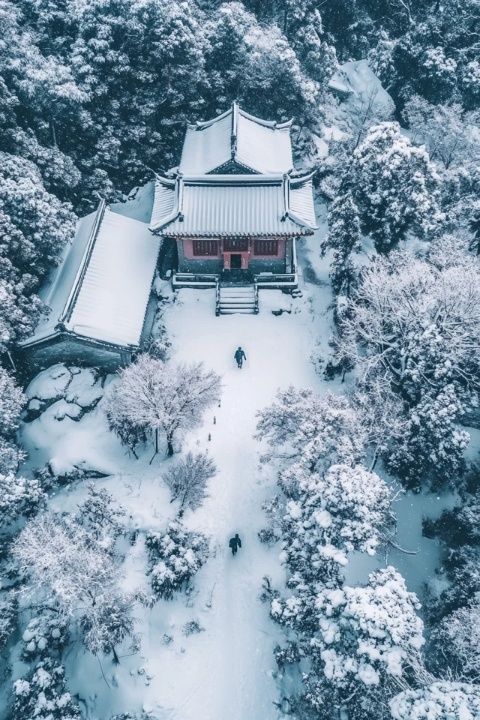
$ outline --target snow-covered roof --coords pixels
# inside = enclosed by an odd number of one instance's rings
[[[179,177],[174,181],[164,178],[157,178],[152,216],[151,230],[169,237],[292,236],[311,234],[316,227],[313,202],[312,175],[295,178],[288,175],[202,175]]]
[[[137,346],[140,341],[158,255],[160,241],[150,232],[147,224],[112,211],[102,202],[96,212],[89,215],[79,221],[76,235],[53,279],[42,298],[50,309],[49,315],[39,323],[33,336],[21,344],[26,347],[64,332],[68,332],[81,337],[121,346]]]
[[[287,172],[293,169],[293,163],[290,133],[291,122],[279,123],[263,120],[247,113],[234,102],[230,109],[212,120],[188,126],[184,142],[179,169],[183,175],[196,175],[210,173],[232,161],[249,171],[262,174],[277,174]]]

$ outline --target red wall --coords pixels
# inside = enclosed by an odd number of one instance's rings
[[[186,259],[193,260],[203,260],[216,257],[221,259],[222,255],[221,251],[222,245],[222,241],[217,242],[219,250],[217,256],[195,256],[193,253],[193,239],[184,239],[181,241],[183,244],[183,252]],[[269,238],[263,238],[266,239],[276,239],[278,242],[278,251],[276,255],[255,255],[253,249],[254,245],[254,241],[250,240],[249,244],[250,250],[250,258],[268,259],[283,258],[285,257],[285,239]],[[244,254],[239,251],[236,253],[232,251],[235,254]]]

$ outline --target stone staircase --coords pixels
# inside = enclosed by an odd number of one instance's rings
[[[243,314],[258,314],[259,310],[258,301],[258,289],[254,283],[246,285],[223,284],[219,282],[217,286],[216,299],[216,315],[234,314],[238,313]]]

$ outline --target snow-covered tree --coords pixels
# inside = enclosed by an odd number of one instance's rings
[[[438,677],[445,677],[446,673],[452,673],[456,679],[476,683],[480,682],[480,593],[477,593],[466,607],[461,608],[444,617],[438,625],[433,628],[430,639],[429,659]]]
[[[349,295],[351,286],[356,282],[356,273],[352,259],[352,255],[361,249],[361,241],[359,212],[355,202],[351,186],[344,181],[329,208],[328,215],[328,234],[321,250],[332,249],[333,253],[330,275],[333,289],[336,293]]]
[[[17,472],[20,464],[26,458],[26,453],[18,446],[11,441],[6,440],[0,436],[0,475],[7,475]]]
[[[36,478],[27,479],[10,472],[4,474],[0,473],[0,533],[3,532],[17,520],[21,516],[27,517],[35,513],[39,507],[45,502],[46,497],[41,484]]]
[[[472,720],[480,716],[480,686],[447,681],[437,681],[429,685],[415,689],[408,689],[395,696],[390,702],[391,713],[393,720]]]
[[[40,174],[34,164],[15,156],[0,152],[0,225],[1,231],[0,254],[6,256],[18,272],[17,280],[22,280],[34,289],[39,279],[43,279],[57,261],[60,253],[66,243],[73,237],[76,219],[69,205],[59,202],[57,198],[45,190]]]
[[[438,622],[440,618],[462,607],[468,606],[476,594],[480,592],[480,547],[473,545],[463,545],[457,548],[450,548],[445,558],[442,568],[448,581],[448,585],[438,596],[433,598],[428,607],[431,622]]]
[[[105,489],[96,487],[94,483],[90,483],[88,487],[88,494],[86,498],[79,506],[77,514],[77,522],[86,530],[86,536],[107,550],[113,550],[114,544],[119,535],[125,532],[125,512],[122,508],[115,505],[111,494]]]
[[[398,445],[398,452],[392,455],[392,467],[406,476],[419,477],[429,468],[439,479],[461,469],[464,448],[468,440],[467,434],[458,428],[456,423],[477,393],[480,373],[480,312],[480,270],[473,259],[441,268],[399,252],[388,259],[379,258],[363,272],[362,279],[341,319],[340,336],[336,341],[337,361],[356,366],[359,386],[367,391],[378,382],[399,396],[407,423],[404,439]]]
[[[328,393],[321,397],[308,389],[300,390],[293,387],[278,392],[274,401],[270,406],[258,413],[257,437],[268,442],[271,449],[269,456],[276,456],[288,461],[301,459],[302,464],[313,470],[327,469],[331,465],[338,462],[354,464],[362,460],[365,452],[366,435],[359,416],[346,397]]]
[[[149,570],[150,580],[154,593],[161,598],[170,599],[174,592],[185,586],[206,561],[208,554],[208,541],[202,534],[187,531],[178,520],[170,522],[164,532],[156,532],[150,533],[145,537],[149,556]]]
[[[216,473],[216,466],[212,459],[205,453],[199,453],[195,454],[188,452],[185,457],[181,458],[177,463],[169,468],[164,475],[164,479],[172,494],[172,502],[179,500],[179,514],[183,514],[184,510],[188,508],[195,510],[201,505],[206,496],[206,487],[208,480],[212,478]]]
[[[118,594],[103,596],[95,607],[93,612],[89,610],[83,614],[80,620],[80,625],[83,635],[84,644],[93,655],[112,653],[114,662],[118,664],[120,661],[115,647],[129,637],[132,641],[132,646],[136,647],[136,639],[134,635],[134,622],[132,616],[132,610],[135,598],[125,595]]]
[[[411,410],[404,438],[397,443],[388,460],[389,467],[403,477],[414,480],[428,473],[441,482],[446,479],[453,479],[461,475],[465,467],[464,452],[470,441],[469,432],[458,428],[458,420],[463,413],[464,407],[453,384],[448,384],[438,392],[425,392],[415,407]]]
[[[84,634],[84,643],[93,652],[97,652],[100,645],[99,637],[102,632],[110,635],[111,643],[108,649],[114,653],[114,643],[121,634],[122,640],[132,629],[130,618],[132,599],[121,591],[118,563],[112,552],[110,542],[105,549],[102,542],[94,542],[90,532],[74,518],[45,513],[30,521],[13,544],[13,554],[19,565],[20,570],[30,581],[27,591],[46,603],[54,601],[69,622],[79,622]],[[116,606],[115,615],[111,609]]]
[[[16,595],[12,592],[3,592],[0,596],[0,653],[4,648],[17,626],[17,620],[18,604]]]
[[[467,264],[438,269],[426,262],[415,259],[407,254],[399,253],[387,259],[377,259],[363,274],[361,283],[352,298],[341,329],[344,339],[340,348],[357,366],[361,380],[365,382],[379,374],[387,375],[406,397],[424,387],[442,388],[451,381],[476,386],[479,367],[478,342],[480,318],[477,308],[480,300],[480,270],[473,261]]]
[[[460,104],[445,105],[431,104],[420,96],[414,96],[406,104],[403,111],[403,115],[413,135],[413,140],[419,144],[425,144],[431,160],[440,161],[448,169],[451,165],[464,164],[469,164],[479,159],[480,145],[476,130],[478,119],[474,113],[465,113]]]
[[[351,401],[362,419],[367,436],[367,442],[372,451],[370,470],[374,469],[379,457],[388,457],[391,446],[402,441],[409,427],[409,423],[404,413],[403,401],[393,390],[390,383],[380,376],[369,382],[368,388],[357,386]]]
[[[13,699],[12,717],[16,720],[61,720],[80,720],[81,716],[79,709],[74,703],[71,695],[66,689],[64,668],[51,660],[39,662],[28,677],[14,681],[13,691],[14,701]]]
[[[259,23],[253,14],[247,11],[242,2],[230,2],[222,4],[211,13],[205,27],[208,46],[205,55],[209,105],[219,109],[218,98],[225,98],[222,108],[236,99],[251,113],[264,117],[274,117],[281,121],[295,116],[300,122],[308,119],[313,124],[318,118],[318,107],[319,91],[318,84],[307,75],[297,54],[276,24]],[[332,48],[312,31],[310,35],[314,47],[313,52],[317,52],[318,62],[310,55],[318,75],[322,75],[331,68]]]
[[[425,149],[416,147],[401,132],[399,124],[394,122],[385,122],[371,128],[363,141],[355,151],[353,164],[355,199],[360,212],[360,219],[363,232],[371,235],[379,252],[385,253],[393,248],[411,232],[419,238],[430,238],[437,231],[441,216],[440,209],[439,178]]]
[[[286,0],[282,3],[284,7],[283,22],[283,29],[303,67],[310,77],[324,86],[329,81],[337,66],[336,52],[324,30],[318,3],[313,0]]]
[[[20,414],[26,402],[26,399],[20,387],[16,384],[14,379],[4,368],[0,367],[0,436],[7,437],[13,437],[19,425],[20,419]]]
[[[15,342],[20,341],[33,332],[34,328],[40,317],[41,307],[41,301],[37,296],[28,291],[25,282],[14,280],[15,270],[9,263],[7,268],[2,267],[2,260],[0,257],[0,356],[10,349]],[[1,277],[3,274],[8,275],[5,279]]]
[[[187,365],[176,365],[168,364],[144,354],[139,356],[136,362],[120,372],[119,382],[113,385],[107,401],[106,411],[114,426],[125,419],[134,426],[142,430],[148,430],[154,434],[156,450],[158,452],[158,437],[160,430],[165,434],[168,448],[168,455],[173,455],[174,451],[173,441],[178,431],[191,429],[199,424],[205,411],[220,399],[220,377],[212,371],[205,370],[202,363]]]
[[[321,579],[325,584],[328,579],[338,578],[342,567],[348,563],[348,553],[354,550],[374,554],[380,543],[386,539],[385,532],[391,522],[390,508],[393,494],[381,477],[360,466],[333,465],[323,474],[305,472],[304,468],[294,465],[282,474],[280,482],[287,496],[287,500],[282,520],[282,558],[292,576],[289,582],[290,587],[303,587],[306,581],[315,586]]]
[[[313,710],[326,712],[324,692],[337,708],[342,708],[348,718],[368,717],[368,705],[374,699],[381,703],[398,688],[398,683],[411,676],[422,677],[424,673],[420,652],[423,644],[423,623],[415,612],[419,605],[415,595],[407,591],[404,579],[391,567],[370,574],[368,585],[364,587],[348,587],[320,590],[315,599],[318,632],[311,642],[311,657],[313,669],[307,680],[306,702]],[[370,712],[376,707],[370,704]]]

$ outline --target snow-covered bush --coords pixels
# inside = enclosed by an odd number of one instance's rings
[[[119,382],[112,385],[106,401],[106,412],[112,427],[116,431],[126,425],[131,433],[132,429],[137,429],[140,434],[148,431],[154,434],[156,451],[158,451],[158,438],[160,430],[165,434],[169,455],[174,455],[173,441],[179,430],[188,430],[198,425],[205,411],[220,399],[220,377],[212,371],[205,370],[202,363],[187,365],[173,365],[144,354],[139,356],[136,362],[120,372]],[[122,433],[118,433],[123,441]]]
[[[68,632],[66,620],[61,613],[60,608],[56,611],[53,609],[44,607],[39,610],[39,614],[30,620],[25,630],[22,635],[23,646],[21,655],[23,660],[28,662],[54,656],[58,657],[68,641]]]
[[[444,681],[439,681],[422,688],[406,690],[395,696],[390,702],[391,713],[393,720],[474,720],[480,716],[480,686]]]
[[[337,462],[351,464],[361,461],[365,452],[366,435],[359,416],[347,398],[327,392],[322,398],[309,389],[299,390],[293,387],[278,392],[274,402],[258,414],[257,437],[262,440],[267,440],[271,449],[266,457],[294,460],[300,459],[302,463],[311,470],[322,470]]]
[[[146,544],[149,556],[149,572],[151,585],[155,594],[159,597],[170,599],[174,592],[184,587],[206,561],[208,554],[208,542],[205,536],[199,533],[187,531],[179,521],[174,521],[169,524],[164,532],[149,533],[146,537]]]
[[[179,513],[182,514],[185,509],[189,508],[193,510],[197,509],[202,503],[206,496],[206,487],[208,480],[212,478],[216,473],[216,467],[212,459],[205,453],[199,453],[195,454],[188,452],[185,457],[181,458],[177,463],[169,468],[164,475],[164,479],[171,492],[172,498],[172,502],[178,500],[179,502]]]
[[[50,660],[39,662],[28,678],[16,680],[13,687],[13,700],[12,717],[16,720],[65,720],[80,720],[80,713],[65,685],[64,668]]]

